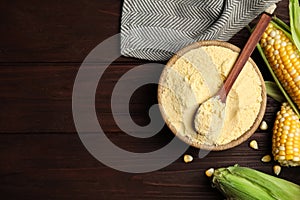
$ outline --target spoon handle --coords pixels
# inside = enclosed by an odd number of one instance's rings
[[[222,102],[225,102],[226,100],[227,95],[232,87],[243,67],[248,60],[255,48],[261,37],[268,25],[271,20],[272,16],[270,14],[264,13],[263,13],[259,21],[256,26],[255,30],[252,33],[246,44],[242,50],[234,65],[227,78],[224,84],[218,93]]]

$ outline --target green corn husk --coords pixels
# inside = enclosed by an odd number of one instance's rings
[[[237,165],[224,168],[220,168],[214,171],[212,182],[213,186],[220,190],[227,199],[248,200],[296,200],[300,198],[300,186],[286,180],[275,177],[253,169],[245,167],[241,167]]]
[[[286,100],[284,96],[280,90],[278,86],[275,82],[269,81],[265,81],[266,90],[267,94],[273,98],[275,100],[281,103],[285,102]]]
[[[292,37],[296,46],[300,52],[300,10],[299,1],[297,0],[290,0],[289,5],[289,11],[290,19],[291,31]]]

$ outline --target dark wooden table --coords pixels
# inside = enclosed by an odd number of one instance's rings
[[[256,139],[259,143],[259,150],[255,151],[248,147],[248,141],[235,148],[221,152],[211,152],[203,159],[197,158],[198,150],[191,147],[186,152],[195,158],[192,163],[186,164],[182,161],[182,156],[165,168],[152,172],[138,174],[121,172],[104,165],[93,157],[82,144],[76,131],[72,114],[72,91],[75,78],[79,68],[84,59],[96,45],[119,32],[122,0],[113,0],[41,1],[35,0],[21,1],[1,0],[0,5],[0,110],[0,193],[1,199],[223,199],[219,192],[212,188],[203,171],[210,167],[219,167],[237,164],[254,168],[272,174],[273,163],[261,163],[260,158],[266,154],[270,154],[271,130],[276,112],[280,105],[268,96],[267,108],[264,118],[271,127],[266,131],[258,131],[249,139]],[[112,91],[119,78],[129,70],[148,62],[131,58],[120,57],[111,64],[101,79],[100,86],[106,89],[97,90],[96,99],[96,108],[100,123],[108,138],[123,149],[135,152],[148,152],[163,147],[174,137],[166,126],[155,136],[147,139],[139,139],[128,136],[115,124],[110,107],[110,100]],[[150,106],[156,103],[156,85],[146,85],[135,92],[131,98],[130,109],[133,120],[140,125],[149,124],[148,110]],[[300,184],[299,168],[283,168],[280,177]],[[242,48],[250,34],[244,28],[229,41]],[[288,0],[284,0],[278,4],[276,15],[288,23]],[[252,57],[257,62],[266,80],[271,78],[256,50]],[[107,60],[99,60],[97,65],[105,65]]]

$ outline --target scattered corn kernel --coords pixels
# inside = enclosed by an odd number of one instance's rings
[[[266,155],[262,157],[261,160],[263,162],[270,162],[271,160],[271,156],[270,155]]]
[[[260,129],[263,130],[267,130],[268,128],[268,123],[267,125],[266,121],[262,121],[262,123],[260,125]]]
[[[281,167],[278,165],[274,165],[273,168],[274,175],[275,174],[278,176],[279,175],[281,171]]]
[[[185,163],[189,163],[193,161],[193,157],[190,155],[184,155],[184,161]]]
[[[250,143],[250,147],[257,150],[258,148],[258,144],[256,140],[252,140]]]
[[[213,174],[215,170],[213,169],[215,168],[211,168],[207,170],[206,169],[205,173],[207,177],[211,177]]]

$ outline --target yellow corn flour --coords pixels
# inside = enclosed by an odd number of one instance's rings
[[[228,95],[226,102],[224,106],[216,99],[208,103],[199,110],[198,109],[200,105],[214,95],[222,85],[239,54],[227,48],[218,46],[204,46],[187,52],[176,61],[173,66],[166,68],[160,81],[161,86],[160,101],[160,106],[165,119],[168,125],[179,134],[190,139],[195,143],[210,145],[224,145],[238,138],[244,133],[251,128],[260,110],[262,99],[262,94],[261,79],[250,62],[247,62]]]

